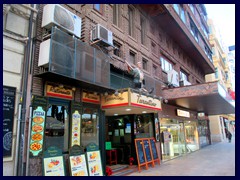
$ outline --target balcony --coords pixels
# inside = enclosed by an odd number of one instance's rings
[[[183,51],[187,53],[190,58],[203,70],[204,74],[207,74],[214,73],[214,67],[211,61],[205,53],[204,51],[195,39],[190,30],[187,26],[181,19],[170,4],[169,5],[157,4],[159,5],[153,4],[142,4],[141,7],[145,12],[149,14],[162,29],[180,46]]]
[[[41,43],[40,48],[40,52],[38,63],[39,68],[39,72],[38,76],[46,79],[47,80],[59,81],[65,79],[65,81],[70,82],[76,85],[85,85],[83,86],[90,89],[95,88],[99,88],[99,90],[106,89],[110,89],[110,61],[109,57],[99,50],[83,42],[56,28],[53,28],[52,31],[51,38]]]

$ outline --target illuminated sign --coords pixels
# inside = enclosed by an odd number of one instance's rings
[[[187,111],[177,109],[177,116],[186,117],[190,118],[190,113]]]

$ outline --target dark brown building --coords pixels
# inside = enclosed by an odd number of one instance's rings
[[[30,157],[27,166],[30,175],[42,175],[43,152],[52,146],[56,146],[62,151],[67,167],[66,175],[71,175],[68,170],[69,150],[74,144],[83,146],[84,151],[89,143],[94,143],[99,146],[104,173],[109,158],[105,149],[105,142],[111,142],[113,148],[117,148],[117,164],[129,164],[129,158],[133,157],[137,165],[136,151],[133,139],[155,137],[158,155],[161,160],[167,160],[198,149],[205,145],[210,144],[210,135],[207,115],[233,112],[234,110],[219,92],[221,88],[217,82],[205,83],[205,75],[214,72],[211,56],[211,48],[208,41],[207,13],[204,5],[200,4],[73,4],[64,4],[62,5],[40,5],[37,22],[34,54],[33,55],[33,79],[31,87],[33,112],[43,113],[44,123],[43,139],[40,143],[41,149],[36,155],[29,144]],[[133,76],[128,73],[126,61],[133,65],[140,61],[143,67],[146,89],[155,88],[151,95],[134,89]],[[74,121],[79,121],[78,127],[80,131],[74,129]],[[224,104],[225,108],[218,106],[219,103]],[[37,111],[39,107],[43,109],[39,112]]]

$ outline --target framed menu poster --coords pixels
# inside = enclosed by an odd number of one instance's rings
[[[55,146],[51,146],[44,152],[43,165],[43,175],[46,176],[65,176],[66,173],[65,172],[64,160],[63,158],[62,151],[56,147]]]
[[[88,172],[87,168],[86,159],[83,148],[77,145],[74,145],[70,150],[69,162],[70,166],[70,175],[73,176],[88,176]]]
[[[87,152],[88,165],[89,175],[90,176],[103,176],[102,169],[102,165],[100,156],[100,152],[99,150],[97,151]]]

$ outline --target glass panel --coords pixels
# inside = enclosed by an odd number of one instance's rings
[[[195,151],[199,149],[198,135],[197,126],[197,122],[192,121],[188,121],[184,123],[185,125],[186,142],[186,146],[189,151],[192,152],[190,151]]]
[[[138,115],[135,120],[135,126],[133,127],[136,127],[136,138],[143,138],[154,137],[153,124],[153,119],[151,115],[147,114],[148,115]]]
[[[82,116],[82,121],[81,138],[81,145],[86,146],[90,143],[92,142],[98,145],[99,145],[99,118],[97,109],[85,108],[84,108]]]
[[[68,151],[68,138],[69,130],[68,132],[69,122],[68,108],[67,106],[55,105],[50,105],[47,112],[46,124],[45,133],[45,150],[50,146],[56,146],[61,149],[64,152]]]

